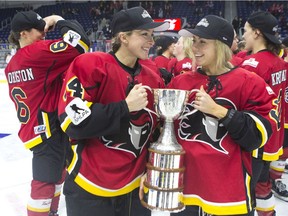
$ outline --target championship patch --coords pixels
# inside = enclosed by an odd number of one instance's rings
[[[39,126],[35,126],[34,129],[34,134],[37,135],[43,133],[45,133],[46,130],[46,126],[44,125],[37,125]]]
[[[72,30],[69,30],[64,36],[63,40],[68,44],[69,44],[74,47],[76,47],[78,43],[81,38],[81,36],[76,32]]]
[[[70,118],[74,125],[78,125],[79,124],[87,118],[91,113],[91,111],[84,101],[77,97],[77,98],[74,99],[66,106],[65,111],[67,114],[69,118]]]
[[[266,86],[266,89],[269,95],[275,94],[274,93],[274,91],[270,88],[272,87]]]

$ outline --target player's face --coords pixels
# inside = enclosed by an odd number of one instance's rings
[[[238,42],[239,42],[236,31],[234,29],[234,35],[233,42],[231,48],[231,49],[233,52],[237,50],[238,48]]]
[[[253,29],[251,25],[247,22],[246,22],[244,26],[244,31],[243,38],[245,41],[245,49],[249,51],[253,49],[253,45],[255,44],[255,33],[256,35],[255,29]]]
[[[178,56],[184,52],[183,47],[183,37],[180,37],[175,45],[173,50],[173,54],[174,56]]]
[[[210,70],[211,69],[216,65],[216,51],[215,40],[212,40],[201,38],[197,36],[193,36],[194,43],[193,44],[192,49],[194,53],[196,60],[196,64],[200,66],[204,67]]]
[[[128,43],[127,44],[127,48],[131,54],[137,58],[142,59],[148,59],[148,56],[150,48],[152,47],[154,43],[153,36],[153,29],[148,29],[150,30],[136,30],[132,31],[132,34],[128,37],[127,38]]]

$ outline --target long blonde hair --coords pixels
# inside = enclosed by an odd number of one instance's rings
[[[232,52],[231,48],[227,46],[227,45],[222,42],[218,40],[215,40],[216,58],[216,66],[217,70],[222,71],[228,68],[228,69],[232,69],[233,67],[233,66],[230,62],[230,61],[232,57]]]
[[[185,56],[193,60],[194,61],[195,61],[195,57],[192,49],[193,42],[193,38],[191,37],[183,37],[182,35],[183,41],[183,48]]]

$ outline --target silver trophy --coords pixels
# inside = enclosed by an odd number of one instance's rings
[[[153,89],[148,88],[149,90],[154,92],[155,107],[156,113],[146,108],[147,111],[152,112],[164,120],[163,129],[159,138],[156,142],[152,143],[149,149],[149,159],[147,165],[147,177],[144,183],[144,197],[141,201],[142,205],[153,211],[178,212],[182,211],[185,207],[182,200],[184,187],[183,182],[183,176],[185,168],[184,165],[184,156],[185,152],[182,147],[177,141],[174,132],[174,120],[180,117],[185,107],[185,104],[189,94],[194,91],[199,91],[197,90],[192,90],[191,92],[183,90],[169,89]],[[194,110],[191,112],[186,114],[185,116],[192,114],[198,110]]]

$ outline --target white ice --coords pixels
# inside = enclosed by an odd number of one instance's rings
[[[26,216],[26,202],[29,196],[31,175],[31,152],[25,149],[18,137],[17,134],[19,126],[14,106],[10,100],[8,93],[7,83],[1,82],[1,75],[0,78],[0,134],[6,133],[10,135],[0,139],[0,167],[1,172],[0,185],[0,215],[15,216]],[[277,216],[288,216],[288,203],[280,200],[276,198],[276,206]],[[61,196],[59,214],[61,216],[66,216],[66,212],[64,196]]]

